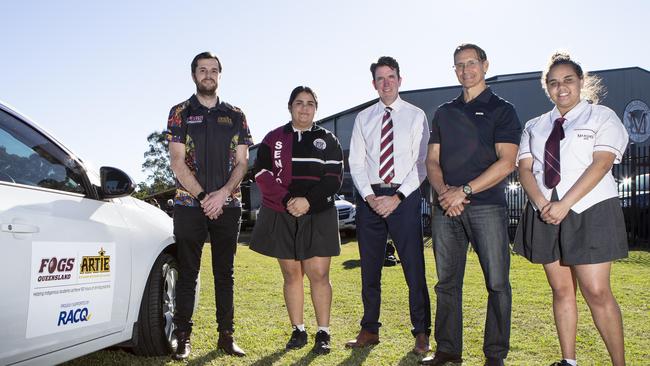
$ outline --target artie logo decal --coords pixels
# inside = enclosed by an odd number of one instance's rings
[[[100,273],[105,273],[110,272],[110,256],[104,255],[106,253],[102,247],[98,252],[99,256],[83,256],[80,271],[81,274]]]

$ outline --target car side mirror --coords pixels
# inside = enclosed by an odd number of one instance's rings
[[[135,185],[129,176],[121,170],[111,167],[100,167],[100,173],[101,187],[100,194],[101,198],[113,198],[127,196],[133,193],[135,189]]]

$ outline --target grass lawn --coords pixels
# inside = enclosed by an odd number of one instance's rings
[[[235,263],[235,304],[236,342],[249,354],[244,358],[233,358],[216,351],[216,332],[214,296],[209,247],[203,250],[201,278],[202,283],[200,305],[194,316],[195,326],[192,339],[193,351],[189,362],[173,362],[168,358],[140,358],[121,350],[104,350],[73,361],[67,365],[165,365],[169,364],[210,365],[416,365],[419,358],[409,352],[414,344],[410,331],[407,290],[400,266],[384,268],[383,277],[381,343],[372,349],[352,350],[343,348],[345,341],[356,337],[362,312],[360,272],[357,245],[354,240],[342,245],[342,255],[333,259],[331,277],[334,293],[331,324],[333,349],[329,355],[316,357],[310,353],[316,326],[309,296],[309,288],[306,280],[305,319],[309,334],[309,345],[301,350],[285,352],[284,346],[291,332],[282,294],[282,277],[276,261],[253,252],[244,245],[239,246]],[[512,365],[547,365],[560,358],[551,307],[551,293],[541,266],[531,264],[516,255],[512,260],[511,277],[513,300],[511,350],[506,362]],[[627,361],[631,365],[650,365],[650,252],[633,251],[628,259],[617,262],[613,267],[612,286],[623,312]],[[483,365],[482,343],[487,296],[477,256],[471,251],[468,256],[464,290],[464,365]],[[578,362],[582,365],[608,365],[609,358],[584,301],[580,298],[577,344]],[[427,275],[433,311],[435,311],[435,269],[431,248],[425,248]]]

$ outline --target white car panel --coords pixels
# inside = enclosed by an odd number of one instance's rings
[[[160,275],[153,263],[176,261],[169,254],[174,253],[173,222],[164,212],[132,197],[99,198],[104,196],[127,194],[132,183],[125,174],[113,168],[102,168],[106,178],[105,185],[97,172],[87,170],[76,156],[28,119],[0,103],[0,243],[4,259],[0,268],[1,288],[4,299],[0,303],[0,322],[7,337],[0,343],[0,365],[48,365],[62,362],[118,343],[129,342],[137,348],[138,354],[161,355],[170,351],[170,334],[152,334],[140,331],[138,336],[157,340],[144,346],[137,344],[137,327],[142,303],[149,312],[161,296],[173,301],[162,308],[162,312],[174,309],[173,300],[174,283],[165,282],[162,291],[148,285],[148,278]],[[146,321],[148,331],[169,333],[171,318],[168,312],[162,321]],[[147,319],[159,319],[157,314],[142,314]],[[143,293],[157,296],[143,298]],[[120,183],[126,188],[119,190]]]

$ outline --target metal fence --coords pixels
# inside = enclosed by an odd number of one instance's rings
[[[619,195],[624,215],[629,245],[633,247],[650,247],[650,237],[649,233],[650,221],[649,211],[650,207],[650,147],[631,144],[619,164],[614,165],[612,172],[617,182]],[[509,214],[509,233],[512,240],[517,225],[526,201],[526,195],[519,183],[516,172],[508,176],[508,185],[506,192]]]

